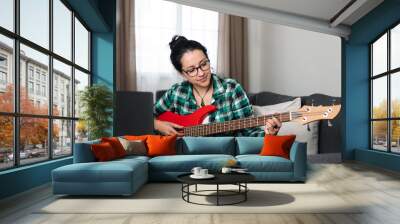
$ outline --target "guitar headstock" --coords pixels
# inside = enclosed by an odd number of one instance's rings
[[[293,117],[292,121],[295,121],[300,123],[304,125],[313,121],[322,120],[330,120],[336,117],[340,111],[341,107],[341,105],[321,106],[311,106],[305,105],[300,108],[297,112],[292,112],[292,117]]]

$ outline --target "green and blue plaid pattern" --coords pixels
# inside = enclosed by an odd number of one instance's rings
[[[233,79],[223,79],[212,73],[212,79],[214,92],[212,98],[211,104],[216,106],[217,110],[209,115],[209,122],[220,122],[233,120],[253,116],[253,111],[247,96],[241,85]],[[154,116],[156,117],[164,112],[169,111],[182,115],[191,114],[200,108],[196,103],[196,101],[193,95],[192,85],[187,80],[173,85],[154,105]],[[254,128],[249,128],[240,130],[235,132],[226,133],[223,135],[248,136],[264,136],[265,134],[264,130],[258,126]]]

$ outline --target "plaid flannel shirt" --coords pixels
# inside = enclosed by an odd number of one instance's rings
[[[212,81],[214,93],[213,92],[211,104],[216,106],[217,110],[209,115],[209,122],[220,122],[233,120],[253,116],[253,110],[246,94],[241,85],[232,79],[223,79],[212,73]],[[183,81],[183,82],[175,84],[154,104],[154,116],[156,117],[164,112],[169,111],[182,115],[191,114],[200,108],[196,103],[196,101],[193,95],[192,85],[187,81]],[[264,130],[260,127],[242,129],[235,132],[224,133],[224,135],[249,136],[264,136],[265,134]]]

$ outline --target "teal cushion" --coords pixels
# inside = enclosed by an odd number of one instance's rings
[[[155,157],[149,160],[149,170],[152,172],[157,171],[170,172],[168,171],[179,172],[190,172],[193,167],[202,167],[214,172],[218,171],[226,164],[229,159],[236,159],[230,155],[219,155],[213,154],[211,155],[183,155],[165,156],[161,156]]]
[[[191,155],[206,154],[219,154],[234,155],[235,151],[235,146],[234,137],[183,137],[181,144],[181,152],[177,154]]]
[[[146,162],[139,160],[131,159],[130,161],[126,160],[120,160],[104,162],[79,163],[67,165],[56,169],[52,171],[53,177],[53,181],[66,182],[128,182],[132,181],[132,177],[137,175],[141,176],[143,175],[147,176],[147,166]]]
[[[293,172],[293,165],[292,161],[282,157],[272,156],[249,155],[239,155],[235,157],[238,160],[240,167],[249,169],[248,170],[248,171],[253,172]]]
[[[74,147],[73,160],[74,163],[80,163],[91,162],[95,162],[96,160],[91,150],[91,145],[94,144],[99,144],[100,142],[100,140],[94,140],[92,141],[83,142],[79,143],[75,143]]]
[[[253,154],[259,154],[263,146],[264,141],[264,137],[236,137],[236,141],[237,145],[236,150],[236,155]]]

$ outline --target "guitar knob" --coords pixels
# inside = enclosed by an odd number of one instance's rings
[[[328,120],[328,126],[331,127],[333,126],[333,123],[332,125],[331,120]]]
[[[336,99],[332,99],[332,106],[334,106],[336,101]]]

